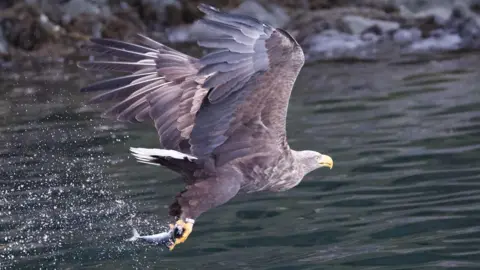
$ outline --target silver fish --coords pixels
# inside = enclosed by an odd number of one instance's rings
[[[171,245],[172,242],[173,244],[173,230],[168,230],[170,231],[151,235],[140,235],[137,230],[134,227],[132,230],[134,235],[130,238],[125,241],[136,241],[140,239],[141,240],[158,245],[163,245],[167,247]]]

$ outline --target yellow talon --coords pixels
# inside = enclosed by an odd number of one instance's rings
[[[184,222],[183,220],[179,219],[176,223],[175,225],[171,224],[170,223],[170,228],[173,229],[177,227],[179,227],[183,230],[181,236],[177,237],[175,235],[175,242],[173,243],[169,246],[169,250],[173,250],[174,247],[178,244],[185,242],[188,237],[192,231],[193,229],[193,224],[188,222]]]

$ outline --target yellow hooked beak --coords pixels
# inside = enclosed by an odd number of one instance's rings
[[[333,167],[333,161],[331,157],[327,155],[322,154],[322,156],[320,160],[319,159],[319,164],[323,167],[329,167],[331,170]]]

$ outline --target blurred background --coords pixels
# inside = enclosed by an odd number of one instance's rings
[[[475,0],[302,0],[251,1],[232,0],[205,0],[204,2],[233,12],[251,15],[271,24],[288,30],[304,48],[309,59],[338,58],[373,59],[378,57],[379,51],[396,49],[404,53],[469,50],[479,48],[480,2]],[[118,38],[128,40],[134,37],[136,33],[148,34],[163,42],[176,43],[189,43],[194,41],[190,29],[193,22],[203,15],[195,8],[200,1],[194,0],[134,0],[118,1],[96,0],[4,0],[0,4],[0,55],[7,59],[23,56],[61,57],[71,54],[89,37]]]
[[[200,1],[174,0],[2,0],[0,8],[0,269],[376,269],[480,269],[480,53],[480,0],[282,0],[274,1],[208,0],[202,1],[228,11],[250,15],[290,32],[302,46],[307,59],[293,90],[287,122],[289,142],[293,149],[313,149],[332,156],[335,161],[334,170],[318,170],[308,175],[298,187],[283,193],[265,193],[242,196],[223,206],[203,214],[188,241],[171,252],[145,244],[125,242],[134,226],[143,234],[159,233],[165,229],[168,205],[183,186],[178,176],[168,170],[136,163],[127,151],[129,147],[158,147],[158,137],[150,123],[132,125],[101,118],[101,112],[107,107],[86,105],[89,95],[78,92],[83,85],[114,74],[86,72],[77,68],[76,61],[89,58],[78,49],[92,36],[134,41],[138,32],[179,50],[199,57],[206,53],[196,45],[191,29],[194,22],[203,15],[195,7]]]

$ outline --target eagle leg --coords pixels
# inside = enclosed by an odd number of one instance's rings
[[[187,185],[185,189],[177,195],[174,202],[170,205],[169,214],[177,219],[176,223],[171,225],[171,230],[173,234],[169,248],[171,250],[178,244],[185,242],[192,231],[195,220],[203,213],[217,206],[224,204],[236,195],[240,189],[241,178],[236,171],[228,171],[224,170],[216,173],[218,174],[214,177],[203,179],[197,179],[192,185]]]
[[[192,231],[193,229],[193,222],[189,221],[185,221],[181,219],[178,219],[175,224],[170,224],[171,231],[172,229],[173,231],[173,237],[172,241],[169,246],[168,245],[169,250],[173,250],[176,245],[185,242],[188,237]]]

